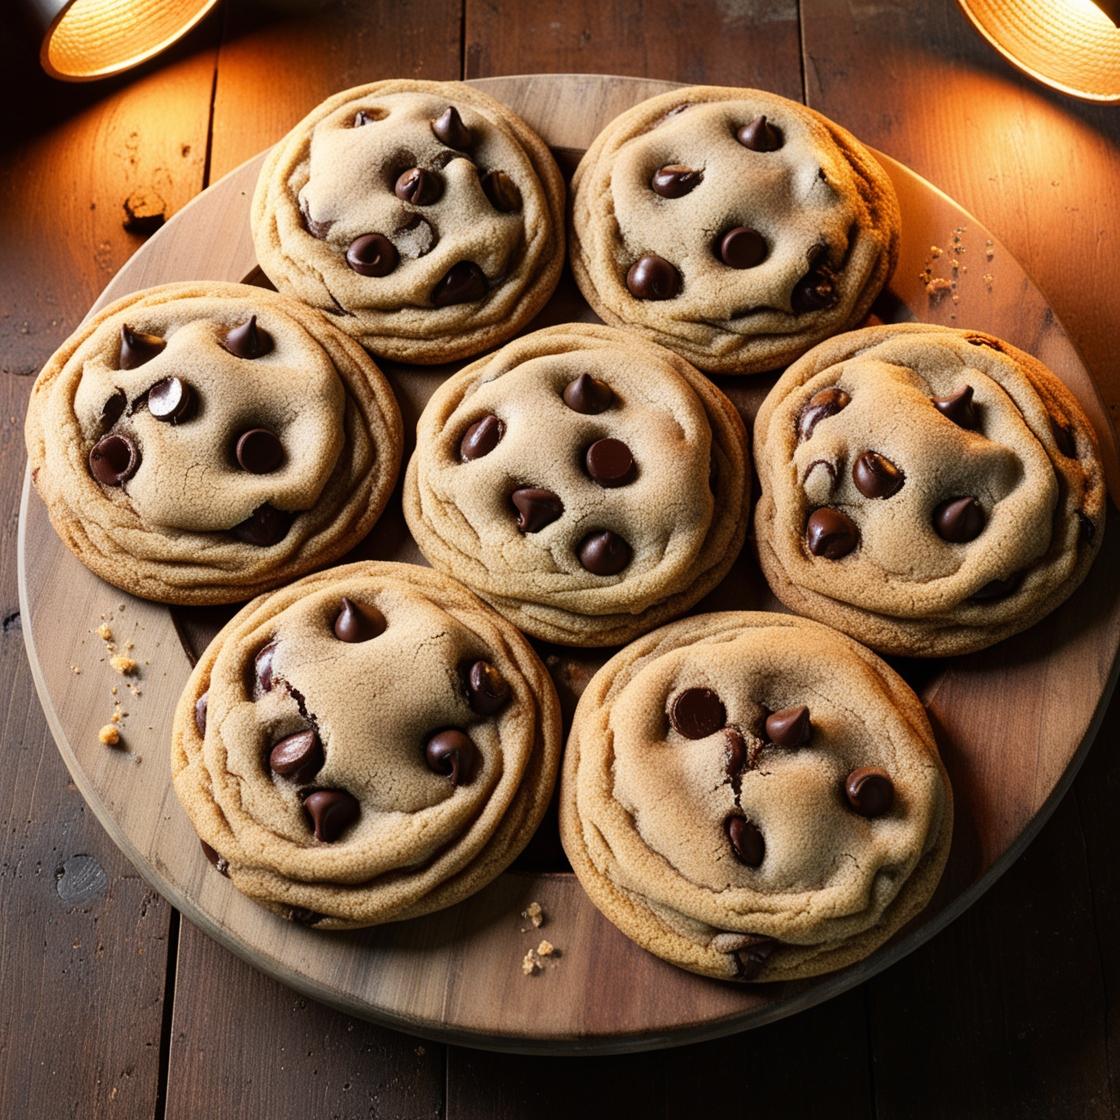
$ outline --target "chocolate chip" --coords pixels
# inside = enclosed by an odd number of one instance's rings
[[[746,743],[742,735],[736,728],[725,728],[724,734],[726,751],[725,764],[725,771],[730,779],[735,780],[740,774],[748,759],[748,752]]]
[[[254,660],[254,671],[259,689],[265,693],[270,692],[274,684],[273,669],[273,660],[277,645],[276,641],[272,641],[264,646],[257,654]]]
[[[695,687],[683,690],[674,697],[669,706],[668,717],[673,728],[684,737],[691,740],[702,739],[725,727],[727,721],[725,706],[716,692],[706,687]]]
[[[752,868],[760,867],[765,855],[765,843],[762,833],[754,823],[741,816],[733,815],[725,820],[725,830],[735,857],[742,863]]]
[[[739,143],[750,150],[758,152],[767,152],[779,149],[783,142],[781,131],[769,123],[765,115],[760,115],[738,129],[736,136]]]
[[[229,873],[229,862],[223,857],[210,845],[205,841],[200,839],[200,845],[207,860],[224,876],[228,877]]]
[[[310,212],[309,205],[306,200],[300,199],[300,210],[306,230],[314,237],[321,240],[326,238],[334,224],[334,220],[319,221],[313,218]]]
[[[307,729],[289,735],[281,739],[272,746],[269,755],[269,767],[275,774],[301,782],[309,782],[323,766],[325,759],[322,745],[318,735],[314,729]]]
[[[474,139],[472,131],[463,121],[457,109],[450,105],[440,116],[431,122],[432,131],[438,139],[449,147],[462,151],[468,150],[472,146]]]
[[[807,543],[811,554],[833,560],[840,559],[853,551],[859,543],[859,532],[854,522],[842,511],[829,507],[821,507],[813,512],[808,519],[806,527]]]
[[[353,127],[359,127],[376,122],[384,118],[387,114],[381,110],[368,110],[362,109],[357,111],[353,120]]]
[[[830,386],[814,393],[800,413],[798,420],[798,431],[800,440],[804,441],[810,438],[816,426],[820,421],[837,413],[851,403],[849,394],[837,386]]]
[[[333,632],[338,639],[346,643],[358,643],[367,641],[380,635],[385,630],[386,624],[384,617],[376,608],[368,606],[359,606],[347,597],[342,597],[339,611],[333,623]]]
[[[98,482],[110,486],[120,486],[135,474],[141,462],[140,452],[133,441],[127,436],[120,434],[111,434],[105,436],[96,443],[89,453],[89,468],[92,475]]]
[[[127,397],[124,391],[118,388],[107,398],[102,407],[101,414],[101,420],[104,427],[111,428],[124,412],[127,402]]]
[[[767,937],[758,937],[748,946],[735,952],[737,963],[737,979],[748,982],[757,979],[778,945],[777,940]]]
[[[985,584],[971,595],[971,600],[983,602],[992,601],[1004,598],[1017,590],[1022,581],[1022,573],[1016,573],[1005,579],[995,579]]]
[[[273,337],[262,328],[258,327],[256,314],[252,316],[244,322],[230,329],[220,340],[222,346],[230,353],[237,357],[252,360],[268,354],[273,348]]]
[[[444,190],[442,177],[437,173],[414,166],[400,174],[394,185],[394,193],[399,199],[417,205],[429,205],[439,200]]]
[[[861,494],[868,498],[889,498],[900,490],[904,482],[904,475],[894,463],[875,451],[866,450],[853,463],[852,475],[854,484]]]
[[[494,209],[503,213],[515,212],[521,209],[522,203],[521,192],[510,176],[502,170],[493,170],[482,176],[481,185],[483,190]]]
[[[716,248],[717,257],[725,264],[736,269],[747,269],[759,265],[767,257],[767,247],[764,238],[756,230],[743,226],[738,226],[729,230],[719,238]]]
[[[173,424],[177,424],[187,419],[193,411],[195,400],[195,395],[190,385],[177,377],[169,377],[156,382],[149,390],[147,396],[148,411],[154,419]]]
[[[890,810],[893,804],[894,796],[893,782],[887,773],[881,769],[864,767],[853,770],[846,779],[844,789],[847,800],[852,809],[860,815],[870,818],[881,816]]]
[[[136,368],[157,356],[166,347],[166,340],[159,336],[134,330],[126,324],[121,326],[118,365],[121,370],[130,370]]]
[[[609,530],[594,531],[584,537],[577,548],[577,556],[584,569],[595,575],[606,576],[617,574],[627,567],[632,557],[632,550],[626,540]]]
[[[593,377],[587,373],[582,373],[563,389],[563,400],[567,406],[578,413],[592,415],[605,411],[614,401],[614,393],[606,383]]]
[[[966,385],[945,398],[932,398],[932,402],[939,412],[954,423],[963,428],[971,430],[977,428],[977,414],[973,399],[974,392],[971,386]]]
[[[1077,458],[1077,453],[1075,437],[1072,428],[1058,419],[1051,417],[1050,422],[1055,441],[1062,454],[1069,458]]]
[[[473,261],[466,260],[455,263],[433,289],[430,297],[433,304],[438,307],[442,307],[481,300],[488,293],[488,282],[482,269]]]
[[[493,664],[484,660],[476,660],[470,666],[467,673],[467,693],[469,706],[476,714],[487,716],[495,714],[508,702],[511,692],[510,686],[501,673]]]
[[[787,748],[797,748],[807,744],[811,736],[811,724],[809,708],[803,704],[785,708],[767,715],[764,726],[767,739],[776,745]]]
[[[194,710],[194,719],[199,735],[205,736],[207,719],[208,697],[208,691],[202,694],[195,703]]]
[[[1087,544],[1092,542],[1094,538],[1096,530],[1095,522],[1082,512],[1078,511],[1077,516],[1079,520],[1080,536],[1082,541]]]
[[[478,756],[478,750],[472,739],[462,731],[457,729],[446,729],[436,733],[429,738],[425,747],[425,759],[428,766],[433,772],[450,777],[453,786],[469,784],[474,775]]]
[[[837,279],[836,275],[826,262],[818,259],[810,268],[806,275],[796,282],[791,294],[791,305],[794,312],[798,314],[830,308],[838,302],[839,294],[836,284]]]
[[[965,543],[973,540],[980,535],[986,524],[986,516],[983,508],[975,497],[966,496],[949,499],[939,504],[934,510],[932,521],[934,529],[941,538],[952,543]]]
[[[515,490],[511,496],[512,503],[518,511],[516,521],[517,527],[521,532],[528,533],[536,532],[554,522],[562,515],[564,507],[560,498],[555,492],[542,488],[524,487]]]
[[[286,914],[288,920],[295,924],[308,927],[313,927],[326,916],[321,913],[308,908],[300,907],[291,907]]]
[[[353,240],[346,251],[346,260],[349,267],[360,275],[368,277],[383,277],[392,272],[399,264],[399,254],[391,241],[381,233],[369,233],[361,235]]]
[[[584,458],[585,467],[590,477],[604,488],[617,488],[632,481],[636,472],[633,456],[626,444],[615,438],[604,438],[596,441],[587,448]]]
[[[673,199],[681,197],[691,192],[703,180],[703,171],[680,164],[669,164],[660,168],[653,174],[650,185],[652,190],[662,197]]]
[[[350,794],[341,790],[317,790],[306,797],[303,802],[303,807],[311,819],[314,836],[320,841],[333,842],[339,839],[350,825],[357,821],[360,814],[359,802]]]
[[[265,428],[255,428],[244,432],[238,437],[235,447],[236,460],[243,469],[251,473],[260,474],[272,473],[281,467],[285,459],[283,445],[275,434]]]
[[[680,274],[674,266],[656,254],[645,254],[633,263],[627,272],[626,283],[631,294],[642,300],[665,300],[673,298],[679,293],[682,283]]]
[[[279,542],[286,536],[295,515],[287,511],[279,510],[267,502],[256,508],[249,518],[231,528],[230,532],[237,539],[256,546],[270,546]]]
[[[488,414],[469,426],[461,439],[459,449],[461,460],[465,462],[479,459],[493,451],[504,435],[505,425],[500,419],[492,414]]]

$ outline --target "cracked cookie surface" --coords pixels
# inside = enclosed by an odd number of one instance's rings
[[[195,667],[175,713],[172,747],[173,785],[211,860],[243,892],[290,920],[325,929],[353,928],[425,914],[465,898],[498,875],[527,843],[550,799],[562,746],[559,707],[550,677],[526,641],[513,627],[455,581],[416,565],[365,562],[318,573],[249,603],[216,637]]]
[[[981,649],[1031,626],[1061,603],[1083,580],[1104,536],[1105,488],[1095,434],[1070,390],[1039,360],[984,332],[905,323],[848,333],[817,347],[788,369],[762,404],[755,422],[755,454],[762,490],[756,513],[755,534],[761,566],[775,594],[794,611],[833,625],[884,652],[930,657]]]
[[[439,363],[475,354],[509,338],[543,306],[558,281],[564,254],[562,178],[545,144],[517,115],[487,95],[461,83],[396,79],[348,89],[321,103],[279,142],[263,164],[252,204],[253,239],[261,267],[278,288],[323,311],[338,326],[380,356],[415,363]]]
[[[459,578],[530,635],[567,644],[604,645],[620,642],[686,610],[723,578],[741,548],[749,509],[749,463],[742,420],[729,400],[680,356],[613,328],[570,323],[525,335],[448,379],[434,394],[418,422],[417,447],[406,472],[403,510],[416,542],[433,565]]]
[[[811,109],[762,90],[696,86],[652,97],[618,116],[595,139],[573,176],[572,267],[583,296],[606,322],[629,327],[674,350],[706,372],[752,373],[781,367],[824,338],[859,323],[889,277],[898,255],[899,208],[892,183],[870,152],[847,131]]]
[[[927,904],[947,859],[952,827],[952,795],[923,706],[902,680],[874,654],[830,628],[792,616],[754,612],[728,612],[690,617],[643,636],[616,655],[593,677],[580,699],[565,754],[560,801],[561,840],[581,883],[599,910],[639,945],[681,967],[722,979],[772,981],[818,975],[864,958]]]
[[[302,304],[252,286],[207,282],[166,285],[125,296],[84,323],[49,360],[33,387],[25,428],[32,478],[64,543],[98,576],[141,597],[177,604],[236,602],[282,583],[343,554],[369,532],[385,506],[399,469],[403,433],[396,401],[384,377],[359,345]]]

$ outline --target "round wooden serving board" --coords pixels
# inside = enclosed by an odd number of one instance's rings
[[[247,961],[311,997],[380,1023],[425,1035],[488,1048],[559,1053],[625,1051],[691,1042],[759,1025],[820,1002],[865,980],[925,941],[971,904],[1022,851],[1065,792],[1089,745],[1113,686],[1120,632],[1119,532],[1110,527],[1091,576],[1067,604],[1031,631],[983,653],[942,662],[897,663],[927,704],[956,794],[956,830],[948,868],[932,905],[888,945],[859,965],[813,981],[737,987],[681,972],[634,946],[596,911],[564,864],[549,817],[518,865],[472,899],[427,918],[351,933],[320,933],[276,918],[241,895],[207,863],[168,780],[172,709],[189,672],[189,662],[230,611],[177,611],[131,598],[95,578],[69,553],[51,529],[44,506],[25,483],[20,522],[20,595],[28,653],[46,716],[75,783],[112,837],[147,879],[189,919]],[[1097,428],[1114,502],[1120,470],[1115,440],[1090,377],[1045,300],[995,237],[945,195],[893,160],[881,157],[897,188],[903,211],[903,250],[892,284],[874,310],[882,321],[924,320],[991,331],[1038,355],[1069,384]],[[231,173],[183,209],[123,267],[94,307],[140,288],[176,280],[252,278],[255,268],[247,214],[260,157]],[[487,79],[473,83],[513,108],[547,139],[568,173],[598,130],[623,109],[674,84],[605,76],[559,75]],[[747,546],[731,576],[699,608],[775,608]],[[545,648],[567,711],[603,654]],[[404,527],[397,501],[357,555],[422,561]],[[410,431],[427,396],[450,371],[389,368]],[[111,669],[96,628],[103,615],[142,664],[139,697]],[[592,316],[568,277],[535,326]],[[773,377],[719,380],[750,420]],[[110,717],[114,684],[126,708],[123,750],[100,746],[96,731]],[[543,935],[562,951],[558,961],[535,977],[522,976],[521,959]],[[524,931],[520,912],[535,899],[548,915],[544,929]],[[930,272],[956,282],[940,295],[926,291]]]

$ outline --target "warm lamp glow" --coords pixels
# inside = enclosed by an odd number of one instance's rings
[[[40,55],[43,68],[53,77],[73,81],[84,81],[108,76],[137,65],[163,50],[187,32],[213,7],[217,0],[30,0],[30,6],[36,18],[45,29]]]
[[[1120,4],[1115,0],[957,0],[961,8],[984,37],[1012,63],[1038,81],[1078,98],[1102,102],[1120,101],[1120,30],[1115,21],[1120,18]]]

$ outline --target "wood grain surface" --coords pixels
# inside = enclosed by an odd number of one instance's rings
[[[44,727],[20,649],[11,546],[22,463],[21,421],[28,380],[137,241],[119,229],[124,188],[151,178],[164,140],[214,160],[228,136],[238,138],[223,171],[273,140],[309,107],[296,85],[321,90],[401,72],[443,77],[527,71],[596,70],[732,84],[753,81],[797,97],[805,72],[811,102],[939,183],[997,231],[1042,287],[1094,370],[1110,408],[1120,406],[1120,375],[1111,361],[1116,318],[1107,282],[1120,228],[1113,201],[1120,117],[1048,94],[1015,74],[976,40],[952,2],[726,2],[715,4],[466,3],[459,12],[429,5],[312,5],[229,3],[169,56],[124,79],[79,89],[47,83],[16,34],[0,39],[5,102],[20,110],[5,116],[0,291],[2,572],[6,757],[3,869],[7,918],[0,933],[0,966],[7,996],[0,1018],[0,1116],[160,1116],[205,1098],[213,1116],[258,1116],[266,1099],[280,1116],[564,1116],[602,1102],[668,1115],[673,1104],[731,1115],[789,1115],[796,1106],[854,1116],[1114,1116],[1118,1110],[1116,989],[1120,979],[1115,806],[1120,787],[1115,706],[1073,792],[1023,858],[968,915],[879,981],[785,1023],[723,1041],[654,1056],[556,1063],[465,1052],[423,1044],[437,1066],[422,1076],[367,1023],[342,1026],[363,1041],[348,1050],[319,1045],[342,1017],[305,1005],[244,967],[185,925],[171,967],[140,922],[143,894],[103,833],[89,822],[68,830],[66,805],[79,804]],[[90,854],[105,870],[113,906],[72,914],[57,905],[53,872],[75,854]],[[137,972],[162,988],[165,971],[175,983],[164,1009],[163,1066],[144,1032],[159,1023],[127,989]],[[84,922],[96,921],[107,946],[76,991],[65,978],[76,971]],[[210,1079],[202,1052],[238,1052],[239,1076]],[[205,183],[172,162],[171,210]],[[135,166],[102,139],[114,130],[140,136]],[[266,990],[278,991],[289,1014],[265,1017],[256,1013]],[[241,68],[218,117],[227,59]],[[407,1101],[380,1095],[403,1076],[410,1088]],[[277,70],[275,59],[298,60],[299,76]],[[287,1060],[312,1049],[313,1063]]]

